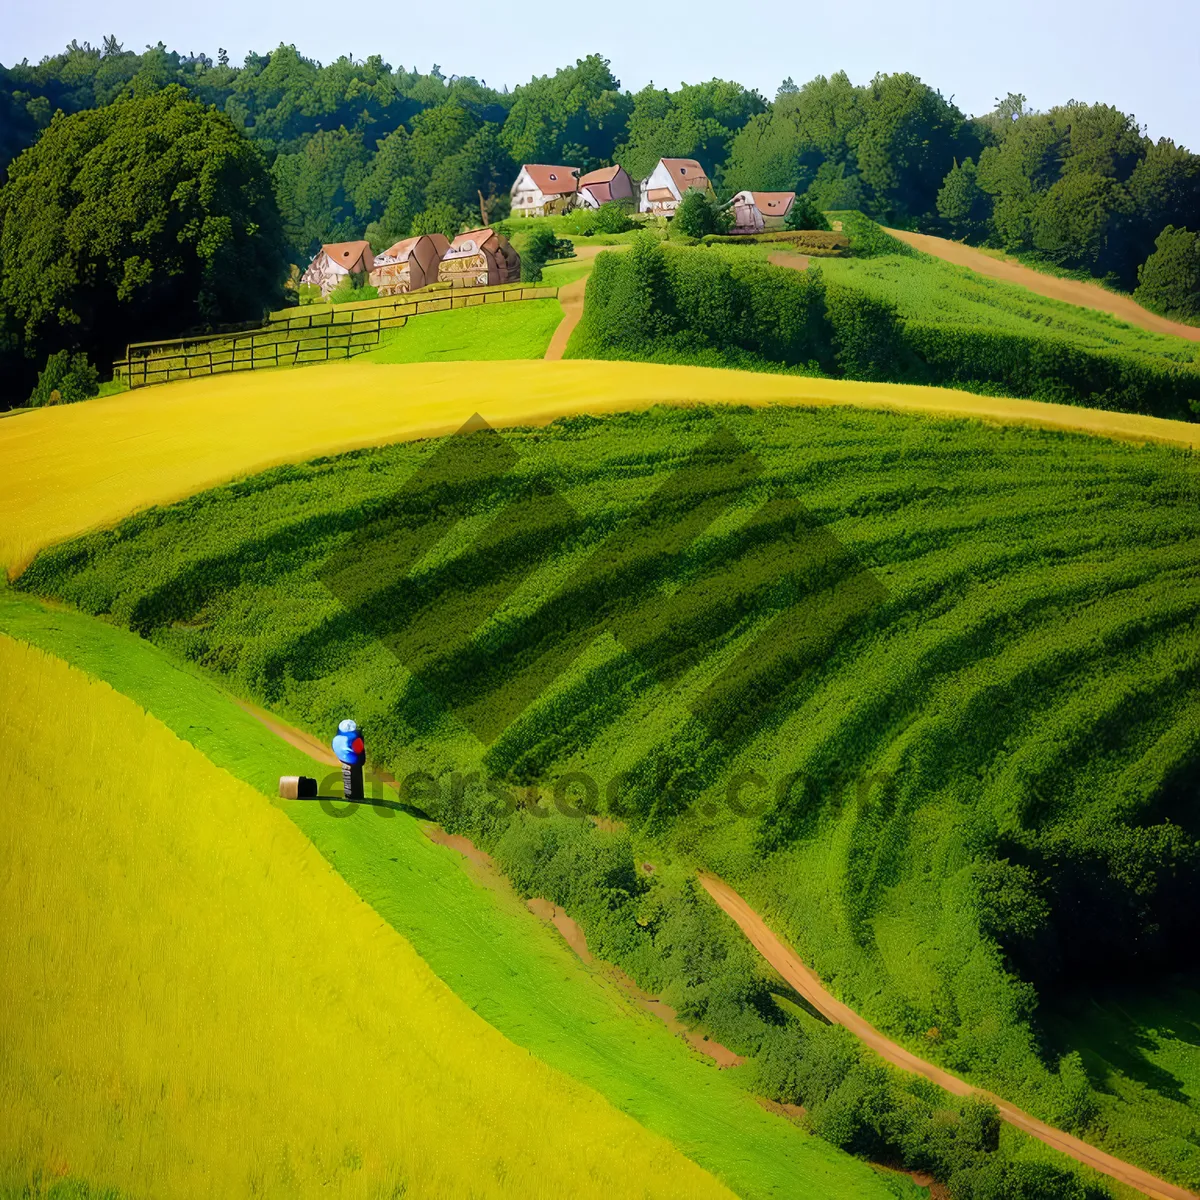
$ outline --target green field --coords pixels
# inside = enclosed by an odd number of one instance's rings
[[[689,900],[682,869],[700,862],[726,877],[795,944],[835,990],[880,1026],[937,1060],[1158,1172],[1196,1187],[1200,1163],[1187,1104],[1164,1094],[1173,1118],[1149,1134],[1128,1097],[1095,1098],[1074,1059],[1040,1043],[1035,988],[1050,996],[1096,969],[1154,974],[1188,958],[1200,891],[1189,788],[1200,754],[1196,680],[1200,672],[1199,473],[1187,453],[1042,431],[848,410],[715,409],[572,421],[505,436],[518,461],[465,484],[436,475],[401,502],[396,491],[437,456],[433,444],[396,446],[278,469],[42,553],[18,584],[138,631],[171,655],[318,732],[349,710],[369,727],[374,756],[398,775],[424,770],[443,779],[437,815],[493,848],[507,871],[575,913],[602,948],[740,1052],[775,1034],[752,1015],[767,993],[740,971],[725,933]],[[590,771],[635,840],[624,850],[587,822],[538,819],[522,808],[504,819],[477,789],[450,789],[448,773],[478,770],[514,785]],[[594,576],[594,558],[629,518],[670,539],[675,521],[690,531],[676,559],[649,549]],[[655,905],[696,923],[682,944],[715,939],[708,988],[697,993],[665,947]],[[662,860],[661,875],[598,902],[574,885],[613,853]],[[808,597],[820,582],[864,601],[817,620],[810,635],[757,642],[761,633]],[[754,771],[766,781],[748,785],[755,810],[730,811],[728,781]],[[833,533],[813,563],[794,522]],[[723,988],[741,989],[746,1002],[725,1008]]]
[[[600,972],[588,969],[509,892],[481,886],[469,876],[458,853],[433,844],[404,807],[354,810],[348,820],[344,806],[280,801],[280,806],[362,898],[409,942],[459,997],[511,1040],[591,1087],[746,1197],[782,1197],[803,1194],[851,1198],[920,1195],[901,1176],[881,1175],[759,1107],[744,1088],[737,1072],[720,1072],[641,1010]],[[6,589],[0,591],[0,630],[65,659],[123,692],[221,767],[266,795],[275,795],[280,774],[311,773],[323,780],[331,772],[278,739],[201,674],[171,661],[161,650],[105,623],[50,609]]]
[[[391,363],[542,358],[564,313],[556,299],[470,307],[441,313],[431,313],[412,319],[404,327],[386,333],[380,348],[363,356],[364,361]]]
[[[587,306],[567,348],[566,357],[693,363],[953,387],[978,392],[1192,420],[1200,409],[1200,350],[1196,343],[1122,324],[1110,315],[1062,303],[912,251],[859,214],[841,214],[851,243],[851,256],[824,258],[801,271],[767,263],[782,251],[764,244],[683,247],[644,243],[623,257],[601,256],[589,282]]]

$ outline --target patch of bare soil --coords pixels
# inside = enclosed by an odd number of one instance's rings
[[[810,256],[782,251],[771,253],[768,257],[768,262],[774,265],[802,271],[807,269],[810,263]]]

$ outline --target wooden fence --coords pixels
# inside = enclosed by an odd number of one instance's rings
[[[412,317],[482,305],[557,298],[558,287],[533,285],[455,290],[426,295],[403,295],[355,306],[338,307],[318,305],[272,314],[264,326],[238,333],[209,335],[128,345],[125,358],[113,364],[114,378],[123,378],[131,389],[183,378],[349,358],[378,347],[383,331],[400,328]]]

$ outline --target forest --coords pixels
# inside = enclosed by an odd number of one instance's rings
[[[1157,309],[1187,319],[1200,315],[1200,157],[1167,139],[1151,142],[1133,117],[1103,103],[1067,103],[1045,112],[1029,111],[1024,96],[1010,93],[989,113],[969,117],[931,85],[910,74],[882,74],[859,86],[842,73],[781,84],[773,100],[733,81],[714,80],[628,92],[598,54],[510,90],[473,78],[392,67],[379,56],[321,64],[284,45],[234,66],[227,55],[181,54],[159,45],[135,54],[110,36],[99,48],[76,44],[41,62],[0,68],[0,354],[28,393],[28,376],[55,350],[86,351],[101,366],[115,344],[254,319],[281,299],[290,268],[302,267],[320,243],[367,236],[378,249],[407,234],[439,229],[446,233],[507,216],[511,181],[522,162],[561,162],[585,169],[618,162],[640,180],[662,155],[698,158],[724,200],[740,188],[797,190],[822,209],[857,209],[882,222],[983,242],[1132,290]],[[108,196],[113,187],[136,202],[123,207]],[[171,147],[161,162],[146,149]]]

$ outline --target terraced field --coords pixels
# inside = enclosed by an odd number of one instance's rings
[[[42,553],[18,584],[129,628],[313,731],[351,710],[370,730],[374,758],[400,776],[425,773],[441,783],[422,797],[448,824],[503,847],[509,830],[549,828],[524,799],[498,811],[493,795],[451,781],[476,771],[508,788],[539,786],[549,808],[553,780],[580,771],[596,782],[595,815],[618,821],[657,856],[711,866],[765,913],[843,997],[897,1038],[1045,1117],[1194,1188],[1200,1183],[1194,1109],[1187,1098],[1163,1097],[1169,1117],[1149,1127],[1123,1096],[1094,1098],[1104,1081],[1045,1053],[1037,1034],[1036,997],[1116,971],[1152,975],[1183,961],[1200,927],[1194,788],[1200,755],[1199,474],[1188,452],[1040,431],[840,409],[699,410],[565,420],[546,428],[382,448],[270,471]],[[651,961],[656,924],[635,904],[622,952],[629,963]]]

